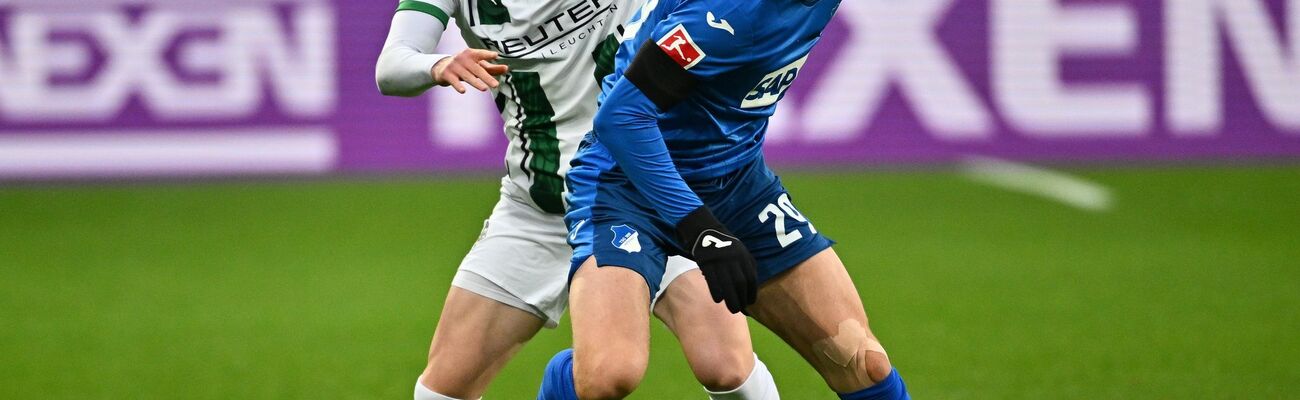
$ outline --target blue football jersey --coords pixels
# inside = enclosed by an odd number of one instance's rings
[[[692,183],[722,177],[759,160],[769,118],[797,76],[838,7],[839,0],[648,0],[640,12],[628,23],[616,59],[614,71],[602,84],[601,106],[595,117],[592,140],[575,158],[574,165],[599,165],[601,170],[627,175],[638,191],[668,223],[675,224],[703,204],[691,187]]]
[[[770,117],[779,101],[798,75],[839,5],[840,0],[649,0],[629,24],[617,55],[614,73],[604,78],[602,104],[615,83],[622,77],[644,43],[651,41],[699,81],[694,92],[681,103],[659,115],[658,124],[678,172],[687,180],[715,178],[733,171],[759,156]]]

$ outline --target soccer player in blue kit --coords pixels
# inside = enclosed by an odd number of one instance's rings
[[[715,302],[724,302],[733,313],[743,311],[779,335],[801,355],[842,399],[908,399],[906,388],[868,324],[865,310],[846,269],[826,238],[793,205],[779,178],[765,165],[761,150],[770,115],[798,74],[837,9],[840,0],[650,0],[628,26],[613,74],[607,77],[593,131],[574,160],[569,174],[570,204],[567,216],[574,253],[570,291],[575,348],[559,353],[547,367],[539,399],[597,399],[626,397],[639,383],[648,365],[648,307],[669,255],[684,255],[698,262]]]

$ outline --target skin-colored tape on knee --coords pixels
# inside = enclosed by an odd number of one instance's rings
[[[822,354],[834,363],[843,367],[848,367],[862,350],[876,352],[887,355],[882,345],[876,340],[869,336],[865,327],[860,323],[852,319],[843,321],[839,325],[837,334],[814,344],[814,350]]]

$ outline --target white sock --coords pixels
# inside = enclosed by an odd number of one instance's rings
[[[755,362],[753,370],[747,380],[738,387],[729,391],[723,392],[717,392],[707,391],[711,400],[779,400],[780,397],[773,378],[766,366],[755,354]]]
[[[427,388],[417,380],[414,393],[414,400],[460,400],[455,398],[443,395],[435,392]]]

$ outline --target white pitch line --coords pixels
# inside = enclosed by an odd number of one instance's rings
[[[1082,178],[1042,168],[989,157],[977,156],[967,156],[961,162],[959,168],[964,175],[974,181],[1007,190],[1034,195],[1057,201],[1073,207],[1092,212],[1105,212],[1110,210],[1115,202],[1110,189]]]

